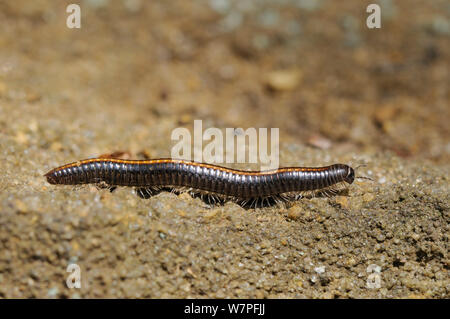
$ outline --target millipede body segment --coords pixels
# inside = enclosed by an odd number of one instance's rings
[[[300,193],[308,191],[334,190],[334,186],[345,183],[351,184],[354,180],[355,173],[352,167],[344,164],[334,164],[329,166],[313,168],[307,167],[288,167],[270,171],[245,171],[232,169],[214,165],[182,160],[166,159],[144,160],[129,160],[105,158],[96,158],[79,161],[56,168],[48,172],[45,176],[50,184],[78,185],[83,184],[106,184],[110,187],[121,186],[128,186],[140,189],[151,189],[157,187],[187,188],[204,193],[209,193],[231,198],[242,200],[254,198],[263,198],[281,195],[287,193]]]

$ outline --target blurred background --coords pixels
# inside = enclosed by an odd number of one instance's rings
[[[29,144],[52,147],[52,151],[63,151],[65,158],[93,156],[114,148],[131,150],[134,154],[145,149],[152,156],[169,156],[170,131],[177,126],[192,127],[194,119],[203,119],[203,127],[280,127],[280,142],[306,144],[321,148],[332,148],[345,152],[372,152],[389,151],[406,158],[424,157],[437,162],[447,162],[450,153],[449,120],[450,4],[446,1],[403,1],[387,0],[377,1],[381,8],[382,25],[381,29],[368,29],[366,25],[368,1],[290,0],[270,1],[260,0],[124,1],[92,0],[81,1],[81,29],[66,28],[68,1],[0,1],[0,95],[3,103],[0,126],[3,132]],[[78,146],[84,144],[93,145],[81,154]]]

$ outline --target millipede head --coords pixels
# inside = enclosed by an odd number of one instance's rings
[[[352,167],[348,166],[346,166],[347,172],[346,176],[344,177],[344,181],[349,184],[352,184],[354,182],[355,178],[355,171]]]
[[[51,184],[58,184],[58,182],[55,175],[53,170],[52,170],[48,172],[44,175],[46,178],[48,183]]]

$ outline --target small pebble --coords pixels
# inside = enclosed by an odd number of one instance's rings
[[[290,208],[289,208],[288,212],[288,216],[287,217],[292,220],[296,220],[300,218],[302,215],[302,209],[298,206],[294,206]]]
[[[272,89],[276,91],[285,91],[292,90],[297,87],[301,79],[301,74],[299,70],[281,70],[279,71],[274,71],[270,73],[266,76],[266,84]]]
[[[321,274],[325,272],[325,266],[322,266],[314,268],[314,271],[319,274]]]
[[[20,200],[16,200],[15,203],[16,208],[18,213],[24,214],[28,213],[29,208],[28,207],[24,202]]]

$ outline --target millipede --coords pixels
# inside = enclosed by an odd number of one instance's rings
[[[130,160],[110,158],[92,158],[71,163],[53,169],[44,175],[50,184],[76,185],[85,184],[95,184],[100,187],[106,187],[112,191],[118,186],[134,187],[140,197],[147,198],[164,189],[179,191],[187,190],[193,195],[198,194],[207,198],[209,202],[232,200],[242,205],[262,203],[289,201],[301,198],[305,193],[314,194],[320,193],[330,197],[338,193],[354,182],[355,178],[368,178],[355,176],[355,169],[348,165],[342,164],[337,164],[321,167],[285,167],[274,170],[264,171],[250,171],[238,170],[215,165],[190,161],[164,158],[149,160]]]

